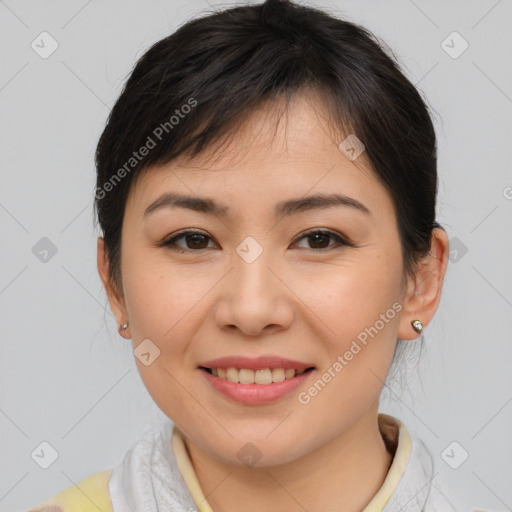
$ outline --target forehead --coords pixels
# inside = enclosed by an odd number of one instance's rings
[[[268,105],[252,112],[237,130],[229,133],[229,137],[216,143],[192,160],[180,157],[168,164],[154,166],[146,170],[129,193],[130,208],[141,212],[162,193],[174,191],[191,196],[215,197],[223,204],[233,205],[229,210],[244,209],[259,205],[266,208],[290,197],[298,197],[315,194],[340,193],[357,199],[374,211],[392,211],[391,199],[388,192],[378,180],[369,166],[364,152],[353,161],[338,147],[346,137],[335,133],[327,121],[328,113],[321,103],[312,99],[300,97],[291,102],[285,110],[278,104]]]

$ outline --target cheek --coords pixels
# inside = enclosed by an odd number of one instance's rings
[[[322,325],[327,326],[322,337],[324,356],[316,379],[300,398],[299,402],[309,408],[312,417],[324,418],[325,414],[354,418],[363,413],[379,396],[393,358],[396,343],[398,314],[401,309],[396,278],[391,272],[384,275],[370,271],[368,266],[360,271],[340,272],[336,278],[331,272],[328,279],[319,279],[317,292],[310,291],[308,297],[308,305],[322,321]]]
[[[140,261],[135,257],[126,261],[126,266],[129,270],[124,279],[126,300],[128,311],[134,331],[138,336],[157,340],[162,347],[175,351],[180,349],[179,340],[188,338],[190,334],[187,329],[193,322],[195,308],[210,287],[208,277],[201,276],[198,272],[191,273],[184,268],[174,265],[171,270],[170,264],[157,259],[153,262],[148,260]]]
[[[306,298],[305,302],[325,329],[330,352],[338,354],[348,349],[351,341],[370,329],[375,337],[394,337],[393,331],[397,321],[397,310],[401,309],[398,303],[400,288],[399,269],[386,265],[379,261],[372,262],[368,260],[337,268],[335,272],[329,264],[324,272],[317,272],[313,275],[295,279],[297,295]],[[377,328],[379,334],[374,333],[373,326]],[[364,334],[359,337],[364,340]]]
[[[140,376],[153,400],[163,413],[175,421],[176,417],[185,423],[194,421],[194,415],[201,415],[201,410],[196,408],[194,401],[184,399],[184,389],[193,390],[192,361],[192,348],[189,342],[194,336],[194,331],[201,323],[197,316],[200,310],[197,306],[201,298],[211,286],[207,286],[203,277],[185,276],[179,267],[173,267],[172,273],[167,265],[150,263],[147,259],[143,262],[134,260],[130,261],[131,266],[124,279],[126,302],[130,321],[134,350],[143,340],[150,339],[158,348],[158,356],[148,365],[142,363],[143,359],[135,358]]]
[[[306,392],[301,403],[310,402],[317,415],[322,415],[322,410],[332,408],[342,415],[350,411],[362,413],[379,396],[393,358],[396,343],[398,314],[401,309],[399,290],[400,275],[396,266],[386,265],[381,259],[351,265],[336,272],[327,269],[325,276],[317,274],[314,287],[308,287],[308,305],[325,327],[323,341],[325,354],[316,384]],[[305,288],[301,293],[307,293]]]

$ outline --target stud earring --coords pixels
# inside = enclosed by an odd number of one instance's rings
[[[423,328],[423,325],[421,321],[419,320],[414,320],[410,322],[413,328],[417,333],[421,333]]]
[[[125,332],[128,327],[128,323],[126,323],[121,325],[120,325],[118,330],[121,335]]]

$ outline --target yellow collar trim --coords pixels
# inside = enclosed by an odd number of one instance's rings
[[[210,505],[208,503],[203,493],[192,465],[184,440],[183,433],[174,425],[171,440],[171,444],[178,467],[192,497],[195,503],[198,508],[199,512],[214,512]]]
[[[408,463],[412,449],[411,439],[404,425],[397,419],[391,416],[384,414],[379,414],[378,418],[379,428],[383,437],[391,446],[395,446],[395,452],[391,466],[382,485],[375,495],[362,512],[381,512],[390,499],[396,489]]]

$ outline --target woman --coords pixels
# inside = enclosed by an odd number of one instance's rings
[[[98,240],[98,268],[122,337],[132,340],[136,362],[146,388],[170,421],[135,444],[116,467],[93,475],[32,511],[89,510],[124,512],[175,510],[225,511],[454,511],[437,476],[429,450],[396,418],[378,412],[379,395],[400,345],[416,342],[437,311],[448,259],[448,237],[435,218],[437,182],[435,133],[427,107],[418,92],[370,32],[354,24],[285,0],[268,0],[262,4],[233,8],[191,21],[149,49],[135,67],[113,109],[97,148],[96,210],[103,235]]]

